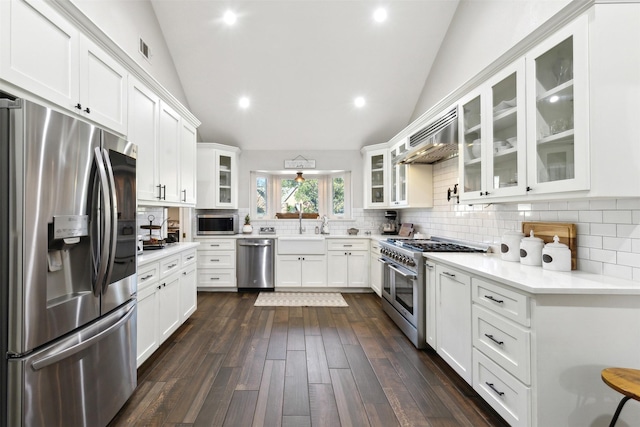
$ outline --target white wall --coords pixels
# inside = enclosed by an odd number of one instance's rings
[[[250,172],[257,170],[284,170],[284,160],[291,160],[300,155],[307,159],[316,161],[316,170],[328,171],[333,170],[340,170],[351,171],[352,193],[353,200],[352,208],[363,208],[363,159],[359,150],[329,150],[323,151],[319,150],[313,151],[287,150],[248,150],[242,152],[240,157],[239,180],[239,208],[250,208]],[[294,178],[296,170],[291,170],[291,174]]]
[[[410,121],[414,120],[447,95],[485,68],[518,42],[569,3],[569,0],[461,0],[453,19],[426,81]]]
[[[110,0],[106,1],[86,0],[71,0],[74,4],[146,71],[152,76],[185,106],[189,107],[183,88],[151,3],[147,0]],[[152,55],[151,60],[147,61],[139,52],[139,41],[140,37],[150,46]]]

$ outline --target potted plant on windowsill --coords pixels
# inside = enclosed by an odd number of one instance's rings
[[[244,226],[243,224],[242,230],[243,234],[251,234],[253,230],[253,228],[250,222],[251,221],[250,216],[251,215],[247,214],[244,219]]]

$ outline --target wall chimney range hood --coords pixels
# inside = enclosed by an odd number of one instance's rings
[[[429,164],[448,159],[457,155],[458,151],[458,119],[457,108],[455,107],[443,115],[409,137],[409,141],[410,147],[406,152],[392,159],[394,164],[402,163],[407,164],[416,163]]]

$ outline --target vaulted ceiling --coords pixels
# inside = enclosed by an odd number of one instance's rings
[[[221,1],[205,0],[151,0],[184,89],[190,109],[202,121],[198,140],[234,145],[246,150],[358,149],[365,145],[387,141],[408,124],[439,48],[458,4],[457,0],[364,1],[352,0]],[[386,7],[387,20],[377,23],[372,16],[379,6]],[[234,25],[227,25],[222,17],[228,9],[238,16]],[[247,97],[251,104],[245,110],[238,105],[241,97]],[[353,104],[356,97],[364,97],[365,105],[359,108]]]

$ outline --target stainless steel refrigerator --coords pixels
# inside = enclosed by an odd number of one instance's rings
[[[26,100],[0,96],[0,245],[0,306],[2,359],[2,403],[0,425],[19,426],[106,426],[136,388],[136,202],[136,146],[93,125]]]

